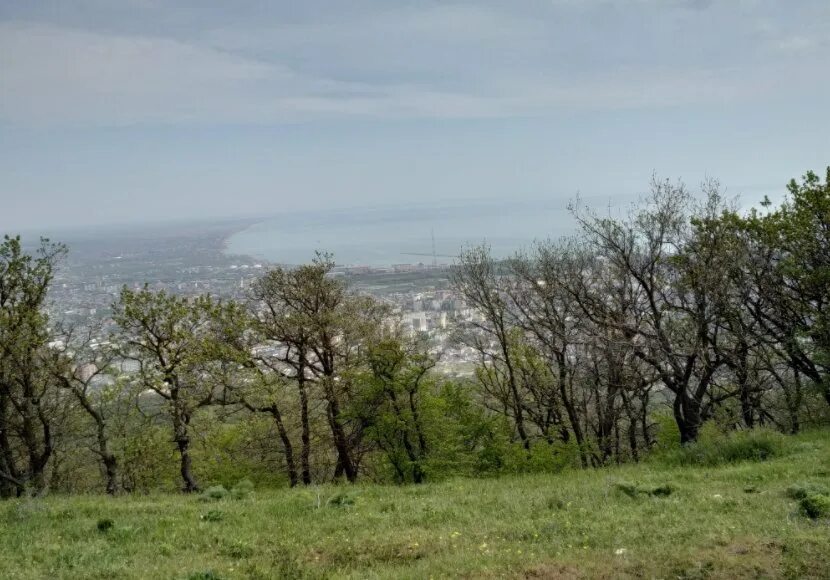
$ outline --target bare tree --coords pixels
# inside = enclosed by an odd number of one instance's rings
[[[530,438],[525,424],[524,409],[514,357],[511,351],[511,329],[515,326],[508,305],[505,284],[508,280],[504,271],[499,272],[500,265],[492,257],[487,246],[479,246],[462,251],[458,266],[453,272],[452,281],[465,300],[481,314],[482,319],[471,322],[475,332],[467,335],[466,342],[480,353],[485,363],[492,360],[493,364],[488,372],[490,378],[501,382],[508,396],[504,400],[513,419],[518,437],[526,449],[530,448]],[[493,340],[493,348],[487,339]]]

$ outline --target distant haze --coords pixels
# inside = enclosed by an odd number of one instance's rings
[[[830,35],[830,3],[825,0],[601,0],[485,0],[474,2],[389,0],[256,2],[49,0],[38,2],[0,1],[0,232],[47,229],[55,226],[255,216],[370,206],[472,204],[512,201],[561,207],[578,192],[599,199],[626,200],[645,189],[653,172],[695,183],[712,175],[747,202],[781,194],[788,179],[830,163]]]
[[[308,262],[316,251],[332,252],[337,263],[344,265],[388,266],[393,264],[454,263],[463,248],[486,243],[496,257],[506,257],[518,251],[529,249],[533,242],[564,237],[576,232],[576,222],[564,206],[553,204],[502,203],[471,203],[460,205],[411,206],[396,208],[384,207],[290,214],[258,223],[231,236],[227,241],[227,253],[247,255],[273,262],[295,264]]]

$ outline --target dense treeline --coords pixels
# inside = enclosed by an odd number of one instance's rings
[[[790,433],[827,421],[830,412],[830,167],[824,180],[812,173],[790,183],[784,203],[741,214],[725,200],[716,182],[707,182],[695,196],[682,184],[655,180],[650,195],[625,218],[603,217],[575,204],[572,209],[580,228],[573,238],[542,243],[508,260],[495,260],[485,246],[464,250],[452,274],[455,288],[478,313],[472,322],[458,324],[457,339],[475,349],[480,358],[473,381],[453,381],[433,372],[436,361],[422,338],[405,333],[385,304],[354,292],[330,273],[334,263],[324,254],[301,268],[273,268],[256,282],[245,303],[124,288],[112,309],[116,330],[101,340],[102,328],[66,328],[45,316],[48,288],[67,248],[44,240],[34,254],[23,251],[19,238],[6,237],[0,248],[0,496],[9,497],[49,490],[126,492],[178,485],[187,492],[199,490],[204,482],[230,484],[245,477],[266,484],[308,485],[333,479],[414,482],[457,474],[476,475],[515,470],[594,466],[642,458],[658,444],[693,444],[707,420],[726,430],[763,426]]]

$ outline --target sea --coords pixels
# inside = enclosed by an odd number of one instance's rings
[[[316,251],[332,253],[337,265],[379,267],[400,264],[433,263],[452,264],[463,248],[484,244],[489,247],[494,257],[501,258],[531,247],[534,242],[564,237],[576,232],[576,222],[567,208],[567,201],[533,202],[513,202],[509,200],[500,200],[355,208],[335,210],[326,209],[288,213],[258,222],[230,236],[226,242],[226,254],[246,255],[274,263],[297,264],[310,262]]]

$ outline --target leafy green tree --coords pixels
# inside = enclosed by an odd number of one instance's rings
[[[371,342],[366,353],[367,371],[356,377],[360,392],[355,398],[352,412],[358,415],[364,424],[369,439],[380,447],[395,471],[396,480],[400,483],[412,482],[421,484],[425,477],[425,464],[429,451],[422,406],[423,391],[428,378],[427,374],[436,363],[425,351],[424,346],[394,335]]]
[[[136,291],[124,287],[119,300],[113,307],[113,317],[120,328],[121,356],[139,362],[139,381],[142,388],[153,393],[162,399],[173,429],[173,438],[180,456],[180,472],[183,482],[183,491],[190,492],[200,490],[192,469],[191,444],[191,422],[199,409],[215,404],[218,398],[217,386],[211,373],[211,362],[215,361],[213,322],[227,306],[207,296],[189,298],[172,295],[164,291],[154,292],[146,288]]]
[[[344,413],[354,393],[354,384],[347,379],[351,370],[360,366],[368,337],[376,335],[388,310],[374,299],[351,292],[343,281],[331,275],[334,263],[328,254],[318,254],[311,264],[292,269],[274,268],[253,286],[252,294],[254,311],[257,320],[255,330],[272,350],[258,358],[258,363],[288,378],[295,383],[299,396],[302,436],[301,464],[304,482],[311,480],[308,459],[310,452],[309,394],[312,386],[316,395],[322,399],[336,457],[335,478],[344,475],[348,481],[356,481],[359,468],[359,452],[365,426]]]
[[[43,239],[34,254],[25,253],[20,238],[5,236],[0,247],[0,496],[21,495],[28,489],[35,493],[45,492],[47,485],[46,468],[55,448],[55,412],[58,405],[55,383],[44,361],[48,356],[50,339],[47,316],[44,307],[48,290],[55,274],[55,268],[66,253],[66,247]]]
[[[823,182],[815,172],[808,172],[800,183],[793,179],[788,186],[789,196],[780,207],[767,213],[755,212],[740,223],[753,241],[754,258],[752,277],[755,291],[748,301],[751,312],[772,345],[780,351],[794,370],[810,379],[819,389],[826,402],[830,404],[830,302],[830,166]]]
[[[111,436],[111,423],[115,414],[122,411],[128,394],[123,381],[116,380],[113,375],[116,350],[110,343],[99,344],[95,337],[101,333],[100,325],[94,325],[84,330],[73,328],[59,330],[56,335],[59,339],[51,350],[51,356],[48,361],[50,371],[57,385],[74,398],[94,425],[94,449],[100,460],[105,474],[107,494],[115,495],[119,490],[119,460],[112,447]]]

